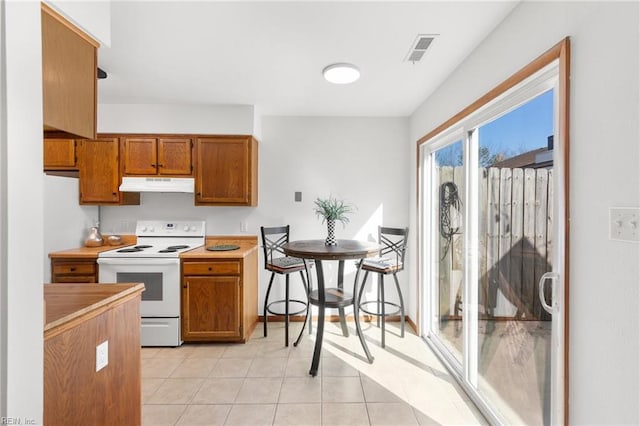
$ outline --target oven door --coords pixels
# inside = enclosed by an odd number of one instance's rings
[[[98,258],[99,272],[99,283],[136,283],[141,282],[145,284],[145,289],[142,294],[141,311],[141,317],[158,317],[162,318],[179,317],[180,313],[180,266],[178,258]]]

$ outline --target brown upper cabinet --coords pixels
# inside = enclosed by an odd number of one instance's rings
[[[73,136],[92,139],[96,138],[97,66],[97,51],[99,44],[52,9],[43,3],[41,9],[42,41],[43,99],[43,122],[45,131],[61,131]]]
[[[46,171],[78,171],[76,149],[76,140],[63,138],[46,138],[44,141],[43,157],[44,169]]]
[[[192,176],[193,169],[192,164],[192,150],[193,144],[191,138],[177,137],[123,137],[121,142],[124,155],[124,176],[147,176],[160,175],[183,176]]]
[[[198,137],[196,141],[195,156],[196,160],[195,173],[195,205],[257,206],[257,157],[258,153],[257,140],[251,136],[212,136],[210,137]]]
[[[80,204],[140,204],[140,193],[121,193],[119,189],[121,175],[119,159],[119,138],[105,137],[94,140],[84,140],[78,141],[79,190]]]

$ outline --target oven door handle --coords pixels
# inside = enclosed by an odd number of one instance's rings
[[[175,265],[180,263],[179,258],[113,258],[98,258],[97,263],[105,265],[143,265],[145,266],[149,265],[153,266],[160,265]]]

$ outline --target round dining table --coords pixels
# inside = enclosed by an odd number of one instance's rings
[[[357,286],[362,265],[364,259],[378,254],[382,246],[374,242],[340,239],[336,245],[326,245],[324,240],[302,240],[286,242],[282,248],[286,256],[312,260],[315,262],[318,286],[317,290],[312,290],[309,285],[309,303],[318,306],[318,324],[316,330],[316,338],[312,362],[309,374],[313,376],[317,375],[322,347],[324,328],[325,308],[338,308],[342,331],[344,336],[348,336],[344,308],[353,305],[354,318],[357,334],[369,363],[373,362],[374,358],[368,348],[360,326],[358,313],[359,305]],[[338,261],[337,287],[326,289],[322,261]],[[344,260],[357,260],[357,268],[354,281],[353,292],[344,291]],[[304,330],[304,326],[294,345],[295,347],[300,341]]]

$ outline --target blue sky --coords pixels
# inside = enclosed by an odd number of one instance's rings
[[[516,109],[501,117],[480,127],[479,136],[480,146],[488,146],[491,152],[505,152],[510,156],[547,146],[547,137],[553,134],[553,91],[551,90],[542,94]]]
[[[479,128],[479,139],[481,147],[487,147],[491,154],[504,153],[507,158],[528,151],[547,146],[547,137],[553,134],[553,91],[550,90],[529,101],[525,104],[497,119],[484,125]],[[462,143],[458,142],[438,151],[436,157],[439,163],[450,164],[461,160]]]

